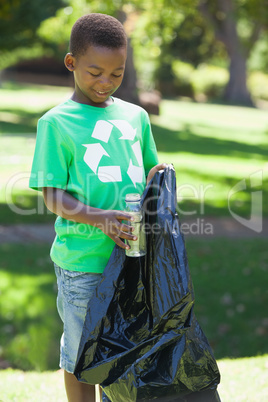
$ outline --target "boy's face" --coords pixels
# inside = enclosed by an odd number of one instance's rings
[[[99,107],[105,107],[111,104],[110,96],[116,91],[121,84],[125,68],[127,53],[126,47],[116,49],[112,49],[104,47],[94,46],[89,46],[84,55],[81,55],[77,58],[68,53],[65,57],[65,64],[68,69],[74,73],[75,89],[72,99],[77,102]]]

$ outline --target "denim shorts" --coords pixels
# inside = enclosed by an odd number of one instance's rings
[[[74,372],[80,340],[82,333],[88,303],[91,298],[98,283],[102,275],[98,273],[89,273],[64,270],[55,264],[55,271],[57,279],[58,292],[57,301],[57,306],[60,317],[63,322],[63,332],[60,345],[60,367],[70,373]]]

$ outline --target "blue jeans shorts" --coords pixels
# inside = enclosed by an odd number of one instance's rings
[[[101,277],[101,274],[95,273],[89,273],[64,270],[55,264],[55,271],[57,279],[58,292],[57,301],[57,306],[60,317],[63,322],[63,332],[60,345],[60,367],[70,373],[74,372],[80,340],[82,333],[88,303],[91,298],[98,283]]]

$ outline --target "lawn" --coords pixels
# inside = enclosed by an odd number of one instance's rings
[[[251,212],[251,200],[255,192],[262,191],[263,200],[268,194],[268,171],[267,167],[268,143],[268,116],[266,111],[256,109],[187,102],[176,100],[163,100],[161,104],[161,112],[159,116],[151,116],[152,126],[158,150],[160,162],[174,163],[177,176],[177,194],[183,213],[190,217],[203,216],[230,216],[230,210],[240,216],[249,217]],[[46,213],[39,195],[27,188],[35,142],[35,134],[37,119],[48,109],[71,95],[71,88],[23,85],[4,83],[0,93],[0,155],[1,165],[0,192],[0,219],[3,223],[44,222],[55,219]],[[268,216],[268,204],[263,202],[263,214]],[[240,188],[233,192],[237,184]]]
[[[71,88],[47,86],[27,85],[16,84],[7,82],[3,83],[0,93],[0,160],[1,166],[0,189],[0,221],[3,223],[18,223],[45,222],[54,220],[53,216],[47,212],[43,205],[42,199],[40,195],[28,189],[28,183],[35,143],[35,136],[37,120],[49,109],[58,103],[70,97],[71,92]]]
[[[267,337],[268,333],[268,316],[267,312],[268,294],[266,277],[268,270],[268,252],[266,239],[244,240],[212,239],[206,242],[202,239],[186,238],[186,245],[196,298],[195,311],[198,319],[213,348],[217,359],[232,357],[244,357],[260,355],[268,353]],[[52,264],[49,258],[49,245],[35,245],[1,244],[0,249],[1,256],[0,267],[0,358],[7,360],[15,367],[26,370],[55,370],[58,366],[58,344],[62,329],[62,324],[57,314],[55,301],[56,297],[55,279]]]
[[[58,343],[62,330],[62,325],[56,310],[56,282],[54,276],[53,267],[49,255],[49,245],[36,245],[0,244],[1,259],[0,266],[0,291],[1,295],[0,304],[0,357],[8,360],[13,366],[26,370],[32,369],[39,370],[55,369],[58,365]]]
[[[267,155],[268,117],[267,112],[255,109],[193,103],[174,100],[162,100],[160,116],[151,116],[152,126],[161,162],[173,163],[176,169],[179,206],[189,217],[204,216],[230,216],[229,208],[240,216],[249,217],[254,194],[261,190],[263,201],[268,191]],[[267,380],[267,352],[268,318],[267,309],[268,297],[267,282],[268,260],[267,239],[252,239],[190,238],[186,237],[186,247],[196,296],[195,313],[213,348],[222,373],[220,392],[223,401],[268,401]],[[59,342],[62,326],[56,310],[56,291],[53,267],[49,257],[49,245],[43,244],[28,245],[0,244],[0,358],[9,361],[14,370],[1,371],[0,380],[0,401],[65,401],[61,373],[57,372],[59,353]],[[71,92],[69,88],[27,86],[5,83],[0,92],[0,156],[1,166],[0,189],[0,222],[10,224],[54,221],[54,216],[46,211],[41,196],[27,188],[35,141],[35,128],[38,117],[55,104],[69,97]],[[228,196],[236,184],[241,189],[230,198],[228,207]],[[268,204],[263,202],[263,215],[268,216]]]
[[[160,116],[151,116],[154,135],[159,153],[159,160],[174,164],[177,175],[177,187],[178,199],[187,212],[196,211],[197,215],[216,215],[230,216],[228,205],[228,197],[231,210],[245,216],[249,216],[251,205],[251,191],[262,190],[266,196],[268,189],[268,171],[267,167],[268,143],[268,118],[267,111],[257,109],[187,102],[180,102],[172,100],[166,100],[162,102]],[[233,195],[230,193],[234,186],[244,179],[247,187]],[[255,172],[261,172],[263,182],[252,189]],[[264,212],[267,216],[268,210],[264,204]]]
[[[229,359],[219,360],[218,363],[221,374],[221,382],[218,389],[221,398],[221,402],[264,402],[268,400],[268,387],[267,383],[268,365],[268,355],[258,357],[238,359]],[[1,372],[0,381],[0,386],[1,392],[0,397],[3,402],[37,402],[49,402],[53,401],[62,402],[68,402],[64,391],[63,374],[61,371],[51,372],[25,372],[18,370],[7,369]],[[17,384],[13,388],[11,384]]]

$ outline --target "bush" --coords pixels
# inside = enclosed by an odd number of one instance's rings
[[[194,71],[194,67],[190,64],[182,62],[177,60],[173,63],[172,68],[174,75],[175,79],[174,80],[174,86],[178,95],[183,96],[194,97],[194,92],[193,87],[191,81],[192,76]]]
[[[253,97],[253,98],[258,99],[268,100],[268,75],[263,73],[264,72],[258,72],[256,71],[251,73],[248,80],[248,84],[249,90]]]
[[[203,94],[208,98],[221,98],[226,85],[228,81],[228,77],[229,75],[227,70],[223,68],[209,65],[201,64],[197,69],[193,71],[191,82],[193,86],[195,95]]]
[[[202,64],[196,69],[190,64],[179,61],[175,61],[173,64],[173,72],[175,77],[174,82],[174,86],[178,95],[188,96],[193,97],[197,97],[202,94],[206,96],[206,98],[210,99],[217,98],[221,98],[225,87],[227,83],[228,79],[228,72],[226,69],[209,65]]]

